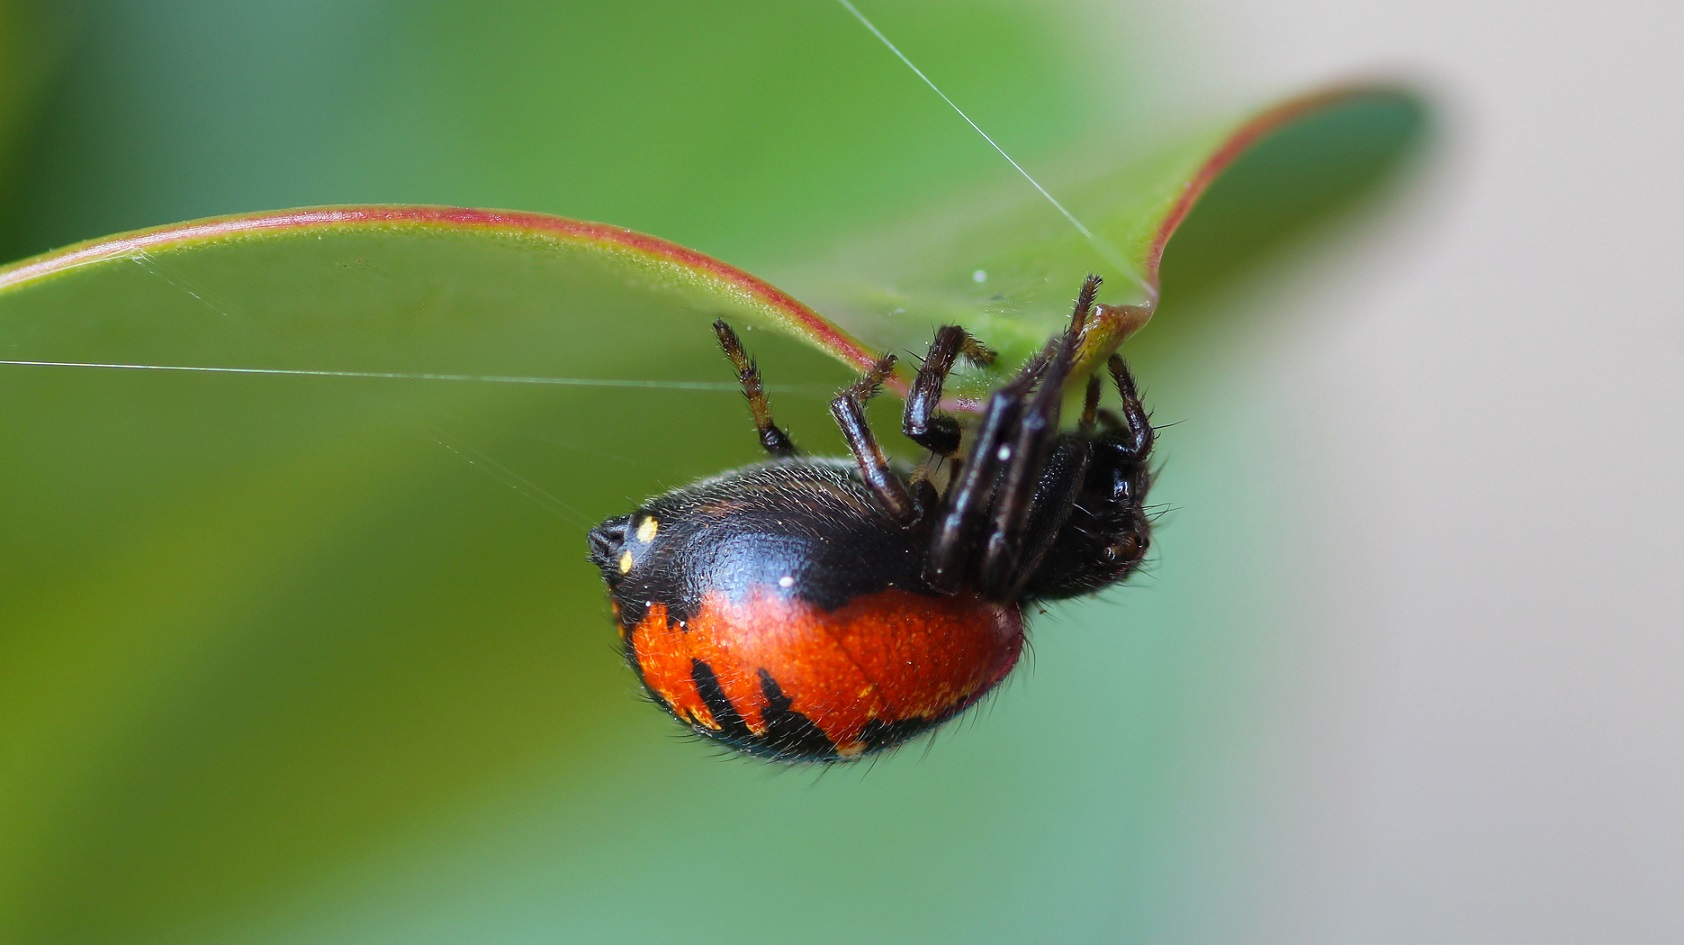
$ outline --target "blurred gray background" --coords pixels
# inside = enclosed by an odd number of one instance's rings
[[[1335,2],[1304,0],[1243,4],[1197,1],[1149,10],[1151,32],[1213,39],[1194,53],[1213,86],[1246,80],[1267,87],[1396,66],[1437,92],[1442,132],[1428,181],[1383,234],[1328,238],[1332,263],[1228,304],[1291,314],[1227,339],[1232,359],[1206,407],[1250,431],[1256,453],[1289,473],[1267,512],[1283,522],[1282,554],[1300,568],[1274,605],[1297,618],[1277,664],[1253,680],[1272,708],[1232,735],[1232,756],[1208,762],[1211,794],[1256,793],[1221,816],[1221,864],[1188,857],[1209,908],[1188,940],[1296,942],[1670,942],[1684,937],[1684,310],[1675,276],[1681,254],[1684,8],[1669,3]],[[1185,49],[1164,51],[1183,70]]]

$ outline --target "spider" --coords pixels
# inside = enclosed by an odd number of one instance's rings
[[[850,459],[808,458],[773,421],[757,366],[722,319],[713,328],[736,371],[768,460],[662,494],[590,531],[590,555],[606,580],[627,661],[655,701],[691,730],[744,753],[783,762],[836,762],[884,751],[931,730],[975,704],[1013,670],[1023,646],[1029,605],[1088,594],[1122,581],[1139,566],[1148,548],[1151,524],[1144,509],[1154,431],[1125,361],[1112,355],[1106,371],[1122,402],[1119,413],[1101,409],[1102,379],[1090,376],[1079,421],[1070,433],[1059,426],[1063,392],[1101,279],[1090,275],[1082,285],[1069,325],[988,399],[973,431],[939,411],[944,383],[959,358],[987,365],[995,356],[959,325],[939,328],[907,396],[901,432],[930,454],[915,471],[888,461],[863,413],[896,362],[887,354],[836,396],[830,408],[853,455]],[[930,471],[947,466],[941,488]]]

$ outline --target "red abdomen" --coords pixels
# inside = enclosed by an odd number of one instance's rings
[[[859,596],[831,611],[769,587],[738,599],[710,592],[688,621],[672,619],[665,604],[653,602],[628,636],[627,653],[651,693],[680,720],[704,734],[750,752],[784,760],[836,760],[900,744],[965,709],[999,683],[1015,665],[1023,643],[1023,617],[1015,606],[989,602],[972,593],[940,598],[891,588]]]

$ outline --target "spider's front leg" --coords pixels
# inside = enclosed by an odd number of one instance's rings
[[[964,583],[974,558],[973,548],[994,496],[998,470],[1010,457],[1010,443],[1019,426],[1025,402],[1048,363],[1046,352],[1027,364],[1012,381],[990,396],[958,476],[950,485],[945,496],[945,510],[936,525],[925,570],[925,579],[937,590],[954,592]]]
[[[1086,449],[1070,456],[1057,472],[1066,479],[1053,485],[1052,494],[1037,496],[1043,489],[1043,474],[1060,441],[1060,416],[1065,384],[1074,362],[1081,336],[1101,280],[1091,275],[1083,282],[1066,331],[1052,342],[1047,353],[1047,367],[1032,398],[1025,407],[1014,438],[997,449],[1006,469],[997,489],[989,534],[980,570],[981,585],[986,591],[1001,595],[1014,594],[1038,562],[1045,548],[1026,548],[1024,538],[1039,504],[1049,506],[1040,513],[1062,521],[1068,514],[1068,502],[1086,464]],[[1083,423],[1090,423],[1088,406],[1097,404],[1090,385],[1084,408]]]

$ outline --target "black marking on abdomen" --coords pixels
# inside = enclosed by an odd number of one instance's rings
[[[735,744],[740,741],[752,740],[753,736],[746,723],[723,691],[716,675],[708,664],[700,660],[692,659],[692,679],[704,704],[718,727],[717,731],[708,730],[704,733]]]
[[[758,672],[762,692],[768,703],[761,714],[766,730],[762,739],[770,753],[777,757],[823,760],[837,757],[836,745],[808,717],[792,709],[792,700],[785,695],[775,680],[766,669],[760,668]]]
[[[894,746],[911,739],[931,728],[938,721],[928,718],[915,717],[886,722],[880,718],[869,721],[862,732],[861,739],[867,746],[867,751],[873,751]]]

